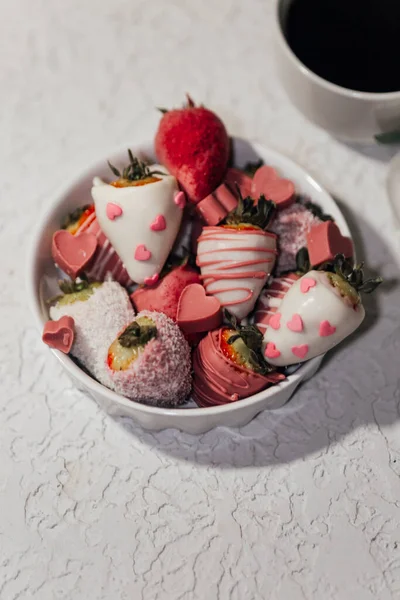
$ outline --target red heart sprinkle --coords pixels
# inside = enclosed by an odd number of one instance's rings
[[[59,230],[54,233],[52,241],[52,255],[54,260],[61,269],[71,277],[74,278],[86,267],[95,254],[97,246],[97,239],[95,235],[91,233],[85,232],[77,236],[72,235],[68,230]]]
[[[325,320],[320,323],[319,330],[319,336],[322,337],[327,337],[333,335],[336,331],[336,327],[331,325],[329,321]]]
[[[184,192],[182,191],[178,191],[180,192],[177,192],[174,198],[174,201],[177,206],[183,210],[186,204],[186,197]]]
[[[303,277],[301,280],[300,284],[300,288],[302,293],[307,293],[311,288],[315,287],[317,283],[315,279],[308,277]]]
[[[166,221],[164,216],[159,214],[155,218],[151,224],[149,228],[153,231],[162,231],[166,229]]]
[[[276,347],[274,343],[270,342],[269,341],[266,345],[265,353],[266,358],[273,359],[278,358],[281,354],[281,353]]]
[[[267,324],[275,330],[277,330],[280,328],[280,324],[281,314],[278,312],[271,316]]]
[[[287,322],[287,326],[291,331],[296,332],[302,332],[303,330],[303,323],[302,319],[300,315],[296,313],[296,314],[293,315],[291,320]]]
[[[108,219],[113,220],[123,214],[123,212],[122,208],[118,205],[114,203],[108,202],[106,208],[106,215]]]
[[[303,344],[301,345],[292,347],[292,353],[299,358],[304,359],[306,356],[309,350],[309,346],[307,344]]]
[[[141,244],[136,247],[134,258],[139,261],[146,261],[150,259],[152,255],[150,251],[148,250],[144,244]]]

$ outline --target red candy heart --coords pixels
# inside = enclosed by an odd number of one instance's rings
[[[300,283],[300,288],[302,293],[306,293],[312,288],[316,286],[316,280],[312,278],[308,277],[303,277]]]
[[[177,312],[177,323],[186,334],[201,332],[211,330],[217,328],[222,321],[221,306],[217,298],[206,295],[204,287],[199,284],[191,284],[184,288],[180,297]]]
[[[289,180],[281,178],[273,168],[263,164],[256,172],[252,181],[252,186],[251,188],[252,196],[258,199],[262,193],[266,198],[275,202],[278,209],[288,208],[295,200],[295,188],[293,183]]]
[[[146,261],[150,259],[152,255],[150,251],[148,250],[144,244],[141,244],[136,247],[134,258],[139,261]]]
[[[95,253],[97,246],[97,239],[94,234],[85,232],[77,236],[72,235],[68,230],[59,230],[54,233],[52,241],[52,255],[54,260],[61,269],[71,277],[74,278],[89,264]]]
[[[42,340],[50,347],[61,351],[66,354],[70,352],[74,339],[74,321],[72,317],[64,316],[56,321],[47,321],[45,324],[42,336]]]
[[[350,258],[353,254],[353,245],[351,239],[342,235],[337,225],[332,221],[326,221],[312,227],[307,235],[307,246],[311,265],[316,266],[334,259],[337,254],[344,254],[345,258]]]
[[[277,330],[280,328],[280,324],[281,314],[278,312],[271,316],[268,322],[268,325],[275,330]]]
[[[113,220],[123,214],[123,212],[122,208],[118,205],[114,203],[109,202],[106,207],[106,215],[108,219]]]
[[[307,344],[303,344],[301,345],[292,347],[292,353],[299,358],[304,359],[306,356],[309,350],[309,346]]]
[[[265,353],[266,358],[273,359],[278,358],[281,354],[281,353],[276,347],[274,343],[270,342],[269,341],[266,345]]]
[[[300,315],[296,313],[296,314],[293,315],[291,320],[287,322],[287,328],[293,332],[302,332],[303,330],[303,322]]]
[[[149,228],[153,231],[162,231],[166,229],[166,221],[164,216],[160,214],[155,217],[155,218],[151,224]]]
[[[320,323],[319,332],[319,336],[322,337],[327,337],[333,335],[336,331],[336,327],[331,325],[329,321],[325,320]]]

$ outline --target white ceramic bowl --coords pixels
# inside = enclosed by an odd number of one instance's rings
[[[216,407],[167,409],[148,406],[129,400],[108,389],[93,379],[82,370],[66,355],[53,349],[54,354],[74,381],[79,389],[89,394],[109,415],[131,417],[146,429],[159,430],[166,428],[175,428],[191,433],[202,433],[218,426],[241,426],[247,423],[262,410],[281,407],[288,401],[300,383],[306,381],[315,374],[323,357],[317,357],[305,363],[283,382],[255,395],[237,402]],[[52,261],[50,249],[53,232],[58,229],[62,218],[73,209],[90,201],[90,191],[92,179],[96,175],[108,177],[107,158],[115,165],[125,161],[126,149],[122,151],[111,154],[86,171],[69,181],[48,200],[46,212],[40,220],[29,255],[29,296],[38,327],[42,331],[43,325],[48,319],[48,310],[44,300],[47,296],[44,289],[48,282],[56,284],[57,273]],[[284,176],[294,182],[298,192],[307,195],[327,213],[332,215],[344,235],[350,236],[349,229],[341,212],[329,194],[303,169],[281,154],[255,143],[251,144],[239,139],[234,140],[236,166],[242,167],[247,162],[262,158],[264,162],[274,167]],[[151,143],[131,148],[134,153],[154,159],[154,153]]]

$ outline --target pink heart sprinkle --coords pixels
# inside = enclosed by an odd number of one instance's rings
[[[113,220],[123,214],[123,211],[121,207],[115,203],[109,202],[106,207],[106,215],[108,219]]]
[[[151,223],[150,228],[153,231],[162,231],[166,229],[166,221],[164,216],[159,214],[155,218],[153,222]]]
[[[305,358],[309,350],[309,346],[307,344],[303,344],[301,345],[292,347],[292,353],[296,356],[301,359]]]
[[[268,325],[274,329],[274,330],[278,330],[280,328],[280,324],[281,314],[278,312],[277,311],[269,320]]]
[[[302,332],[303,330],[303,322],[300,315],[296,313],[296,314],[293,315],[291,320],[287,322],[287,326],[291,331],[296,332]]]
[[[232,397],[230,397],[232,401],[236,401],[239,400],[239,395],[236,393],[235,393],[230,396]]]
[[[153,276],[145,278],[144,281],[145,285],[150,286],[154,285],[158,282],[159,278],[159,274],[155,273]]]
[[[336,327],[331,325],[329,321],[325,320],[320,323],[319,332],[319,336],[322,337],[327,337],[333,335],[336,331]]]
[[[314,278],[307,277],[305,277],[301,280],[300,287],[302,293],[306,293],[310,290],[308,289],[315,287],[317,283]]]
[[[144,244],[141,244],[136,247],[134,258],[139,261],[146,261],[150,259],[152,255],[150,251],[148,250]]]
[[[174,198],[174,201],[177,206],[183,210],[186,204],[186,197],[184,192],[182,191],[178,191],[180,192],[177,192]]]
[[[277,358],[281,355],[280,351],[276,348],[275,344],[271,342],[270,342],[266,344],[265,355],[268,358],[273,359]]]

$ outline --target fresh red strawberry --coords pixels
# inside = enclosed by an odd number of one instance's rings
[[[147,310],[161,312],[165,314],[172,319],[176,321],[176,317],[179,299],[184,288],[190,284],[195,283],[200,283],[200,278],[198,272],[193,268],[185,264],[175,268],[166,275],[154,286],[139,288],[131,294],[131,299],[138,311]]]
[[[196,107],[189,96],[187,103],[182,109],[174,109],[169,111],[161,110],[164,114],[159,125],[155,140],[156,154],[160,163],[164,165],[172,175],[176,177],[191,202],[196,203],[210,194],[223,180],[228,165],[230,143],[228,135],[223,124],[216,114],[202,106]]]

